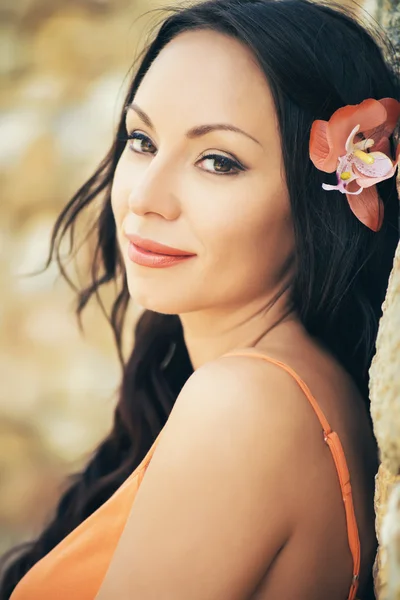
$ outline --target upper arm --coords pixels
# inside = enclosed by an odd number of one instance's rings
[[[300,393],[288,376],[271,366],[271,384],[266,388],[256,377],[250,376],[248,366],[234,359],[221,359],[208,363],[196,371],[185,384],[169,417],[135,499],[130,514],[100,591],[96,600],[110,600],[117,597],[121,600],[185,600],[189,599],[241,600],[249,596],[278,552],[289,538],[293,528],[292,491],[297,467],[294,463],[298,430],[295,419],[287,420],[287,398]]]

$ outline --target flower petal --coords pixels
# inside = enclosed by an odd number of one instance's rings
[[[346,171],[350,173],[351,175],[350,179],[346,181],[349,181],[355,178],[353,175],[353,161],[348,154],[339,158],[339,162],[336,170],[338,181],[341,177],[342,173],[346,172]]]
[[[337,156],[345,155],[345,144],[350,132],[356,125],[360,125],[360,131],[362,132],[376,128],[386,120],[386,108],[378,101],[370,98],[357,105],[350,105],[340,108],[334,113],[329,121],[327,134],[330,140],[331,152]]]
[[[357,181],[353,181],[347,186],[344,193],[346,193],[346,195],[358,195],[362,193],[363,189],[362,187],[359,187]]]
[[[392,98],[384,98],[378,101],[385,107],[387,114],[384,131],[384,136],[389,137],[391,136],[396,126],[397,122],[400,117],[400,102]]]
[[[312,125],[310,135],[310,141],[309,148],[310,158],[313,163],[318,169],[329,173],[335,171],[338,156],[332,154],[327,128],[328,122],[321,120],[315,120]]]
[[[327,191],[329,191],[336,190],[342,192],[340,193],[344,193],[340,187],[340,185],[334,185],[323,183],[322,184],[322,188]]]
[[[357,177],[356,180],[357,184],[364,188],[367,188],[372,186],[384,180],[388,179],[393,176],[396,170],[397,166],[396,162],[392,167],[390,171],[384,176],[380,177],[363,177],[361,173],[361,177]]]
[[[355,144],[354,142],[354,138],[359,130],[360,126],[356,125],[352,130],[347,139],[345,145],[345,150],[347,154],[351,153],[354,149]]]
[[[354,144],[353,149],[359,149],[365,152],[366,151],[370,148],[375,145],[375,143],[373,139],[369,138],[358,141]]]
[[[380,152],[372,152],[367,155],[375,160],[372,164],[367,164],[361,159],[356,156],[353,156],[352,161],[358,172],[368,177],[374,178],[378,178],[385,177],[391,170],[393,166],[392,160],[386,155]]]
[[[385,109],[387,113],[386,119],[381,125],[374,129],[367,130],[363,130],[364,135],[367,139],[369,137],[374,139],[376,143],[375,145],[375,149],[385,152],[386,154],[390,154],[390,147],[388,139],[392,134],[400,117],[400,102],[392,98],[384,98],[378,101]]]
[[[356,180],[354,180],[350,182],[348,186],[346,186],[346,192],[352,194],[356,193],[360,193],[362,190],[362,189],[358,184]]]
[[[370,229],[377,232],[381,227],[383,221],[384,211],[383,201],[379,198],[376,187],[371,187],[363,190],[361,194],[355,195],[346,194],[349,205],[352,211],[359,220]]]

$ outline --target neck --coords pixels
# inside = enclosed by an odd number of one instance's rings
[[[273,302],[271,299],[249,303],[242,307],[230,308],[222,308],[179,315],[183,328],[185,342],[192,365],[195,370],[207,362],[213,360],[226,353],[238,348],[259,347],[271,343],[278,339],[283,327],[287,328],[288,323],[300,323],[294,310],[289,307],[287,294],[285,293]]]

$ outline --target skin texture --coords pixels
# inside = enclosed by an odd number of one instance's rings
[[[142,82],[133,101],[150,117],[154,129],[133,110],[127,112],[127,130],[144,133],[149,139],[128,141],[113,178],[112,203],[120,248],[125,263],[130,294],[137,303],[156,312],[179,314],[194,371],[179,395],[142,482],[125,527],[96,600],[126,599],[155,600],[286,600],[335,600],[348,597],[353,563],[348,546],[345,516],[336,470],[327,446],[323,444],[320,424],[296,382],[276,365],[245,357],[221,357],[226,351],[252,347],[290,365],[309,385],[331,425],[341,438],[350,470],[361,543],[361,592],[373,559],[375,544],[373,506],[375,447],[363,402],[349,377],[333,357],[305,332],[295,313],[288,311],[288,293],[271,302],[285,282],[283,269],[293,253],[294,239],[275,111],[268,85],[249,51],[232,38],[208,30],[181,34],[163,49]],[[166,269],[147,268],[131,262],[127,254],[128,242],[123,233],[132,233],[197,254],[195,258]],[[226,122],[243,130],[258,141],[236,132],[216,131],[188,139],[186,132],[195,126]],[[213,153],[239,160],[248,169],[236,175],[217,174],[230,167],[202,156]]]

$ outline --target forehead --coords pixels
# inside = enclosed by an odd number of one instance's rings
[[[219,121],[229,121],[238,127],[242,127],[259,139],[261,128],[267,138],[271,134],[271,130],[276,128],[275,110],[270,90],[266,79],[251,51],[237,40],[227,35],[209,30],[186,32],[180,34],[165,46],[157,57],[144,77],[135,95],[135,102],[148,113],[157,127],[157,120],[162,118],[179,119],[179,122],[189,127],[194,125]]]

